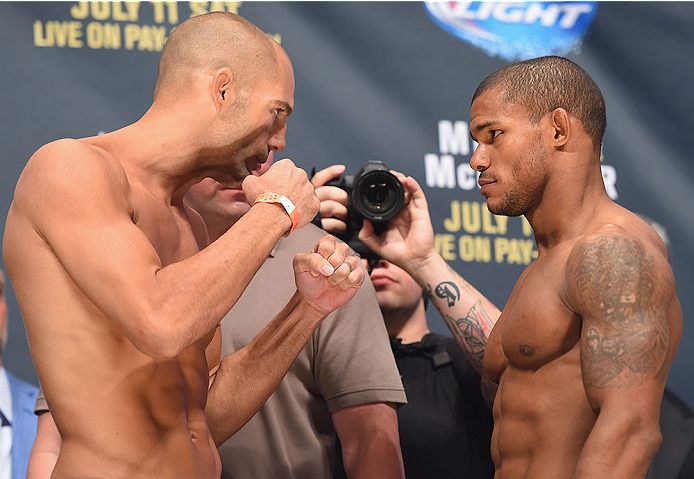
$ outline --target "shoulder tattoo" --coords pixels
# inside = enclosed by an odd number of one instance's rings
[[[666,364],[669,350],[669,332],[667,327],[664,304],[668,286],[654,258],[639,242],[621,234],[607,233],[581,246],[571,254],[567,266],[569,286],[583,318],[581,346],[581,359],[583,378],[586,387],[627,387],[639,385],[647,378],[656,376]]]

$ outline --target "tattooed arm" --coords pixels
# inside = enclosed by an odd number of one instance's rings
[[[583,320],[580,344],[582,377],[587,397],[598,416],[578,461],[574,478],[643,478],[661,440],[659,425],[659,409],[667,373],[676,349],[679,333],[671,330],[681,319],[681,311],[674,292],[674,279],[664,254],[651,244],[646,244],[618,227],[608,226],[600,233],[586,238],[575,246],[567,261],[568,304]]]
[[[395,172],[405,188],[409,200],[399,215],[390,221],[386,230],[381,236],[375,235],[371,224],[366,221],[359,237],[366,245],[382,257],[406,270],[427,292],[433,303],[439,311],[473,366],[479,371],[483,379],[482,389],[488,401],[493,398],[495,391],[484,370],[483,360],[487,339],[501,312],[478,291],[453,270],[435,250],[433,230],[424,193],[413,178]]]

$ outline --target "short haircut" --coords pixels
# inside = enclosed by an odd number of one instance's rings
[[[475,92],[472,101],[486,91],[499,87],[503,88],[504,101],[524,106],[530,114],[530,120],[536,123],[543,117],[557,108],[563,108],[571,115],[580,120],[595,149],[599,152],[606,126],[605,104],[601,91],[593,79],[580,67],[568,59],[556,56],[546,56],[506,65],[485,78],[480,84]]]
[[[203,71],[209,71],[229,66],[240,85],[246,89],[261,80],[276,75],[278,66],[277,53],[273,45],[278,46],[271,38],[256,26],[239,15],[225,12],[212,12],[191,18],[176,27],[167,40],[160,59],[158,77],[155,93],[155,99],[161,91],[170,87],[181,90],[189,80],[188,75]]]

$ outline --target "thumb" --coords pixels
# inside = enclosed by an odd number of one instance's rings
[[[374,228],[372,222],[366,219],[364,219],[362,227],[358,234],[358,239],[362,241],[365,245],[379,255],[379,242],[377,241],[377,237],[374,232]]]
[[[329,276],[334,272],[334,268],[324,257],[317,253],[297,253],[293,260],[293,267],[296,274],[308,272],[314,277],[325,276],[325,277]]]
[[[241,186],[244,193],[249,204],[253,204],[257,195],[257,188],[258,177],[253,175],[248,175],[243,181]]]

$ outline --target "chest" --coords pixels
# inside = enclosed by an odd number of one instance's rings
[[[133,221],[149,240],[160,259],[162,267],[189,258],[201,250],[201,243],[196,235],[190,219],[183,206],[175,206],[152,197],[147,192],[135,192],[133,196]]]
[[[580,317],[568,309],[562,301],[563,291],[565,287],[564,268],[565,261],[555,255],[539,259],[524,271],[514,288],[503,312],[489,338],[485,362],[488,372],[493,379],[498,379],[508,365],[521,369],[535,370],[565,354],[576,346],[580,338],[581,326]]]

